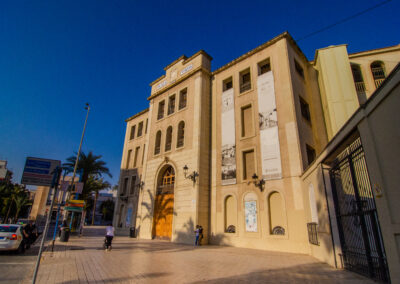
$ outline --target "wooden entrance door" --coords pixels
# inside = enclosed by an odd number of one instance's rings
[[[161,176],[159,179],[157,190],[154,202],[153,230],[153,235],[155,238],[166,239],[171,239],[172,233],[173,209],[174,201],[174,188],[175,176],[173,168],[169,165],[165,170],[161,172]]]
[[[155,206],[153,228],[154,231],[153,234],[155,238],[166,239],[171,239],[172,231],[173,208],[174,200],[174,194],[164,194],[162,195],[157,195],[155,199]]]

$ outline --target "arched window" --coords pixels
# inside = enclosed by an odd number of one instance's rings
[[[155,143],[154,154],[156,155],[160,153],[161,141],[161,131],[159,130],[156,135],[156,139]]]
[[[276,235],[285,235],[285,230],[284,213],[282,197],[281,197],[280,193],[276,192],[272,192],[269,197],[268,200],[269,206],[270,228],[271,234]]]
[[[383,62],[379,61],[374,61],[376,62],[371,63],[370,68],[371,66],[371,71],[373,76],[376,88],[377,88],[381,85],[385,78],[385,67]]]
[[[177,148],[182,147],[184,144],[184,131],[185,125],[184,121],[181,121],[178,126],[178,131],[177,144]]]
[[[166,136],[165,147],[165,151],[169,151],[171,150],[172,138],[172,126],[169,126],[167,129]]]
[[[173,193],[174,186],[175,182],[175,174],[174,170],[172,166],[168,166],[162,173],[159,178],[158,181],[157,191],[157,195],[164,194],[169,194]]]
[[[352,73],[356,89],[358,95],[363,94],[365,94],[366,90],[365,85],[362,74],[360,66],[357,64],[353,64],[352,62],[351,67]]]
[[[235,198],[232,196],[228,196],[225,200],[225,232],[228,233],[234,233],[236,232],[237,222],[237,206]]]

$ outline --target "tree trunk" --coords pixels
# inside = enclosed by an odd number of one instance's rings
[[[93,207],[92,220],[92,225],[94,225],[95,214],[97,199],[98,194],[96,191],[95,196]]]
[[[9,207],[7,213],[3,222],[4,223],[8,223],[8,219],[10,214],[13,202],[13,199],[11,198]]]
[[[18,219],[19,211],[20,213],[20,207],[19,209],[17,205],[17,209],[14,219],[14,223],[16,223]]]

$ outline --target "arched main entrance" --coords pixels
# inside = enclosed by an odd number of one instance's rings
[[[166,165],[159,173],[157,180],[157,184],[156,195],[154,199],[153,232],[152,233],[154,238],[167,239],[171,239],[172,231],[173,210],[174,200],[174,192],[175,176],[175,172],[172,166]]]

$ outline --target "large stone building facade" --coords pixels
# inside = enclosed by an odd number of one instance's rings
[[[204,228],[204,243],[310,254],[334,266],[346,266],[346,261],[340,262],[341,255],[350,256],[345,250],[339,251],[337,237],[340,231],[332,195],[335,189],[326,186],[326,180],[331,178],[318,170],[325,165],[320,158],[357,110],[365,104],[400,60],[400,46],[385,48],[348,55],[345,44],[317,50],[314,61],[308,61],[292,37],[286,32],[211,72],[211,58],[205,51],[200,51],[189,58],[182,56],[164,68],[165,74],[150,85],[149,108],[127,119],[127,126],[121,168],[120,183],[114,219],[118,234],[128,234],[131,227],[135,228],[137,237],[146,239],[161,238],[177,242],[193,244],[196,224]],[[311,168],[316,168],[317,172],[309,173]],[[390,260],[400,263],[398,257]]]

